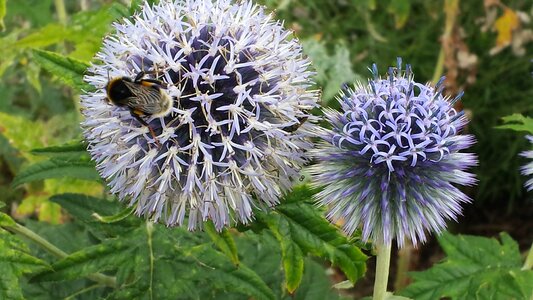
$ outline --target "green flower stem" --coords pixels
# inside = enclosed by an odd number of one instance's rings
[[[5,227],[5,228],[30,240],[44,249],[51,254],[59,258],[64,258],[68,256],[68,254],[41,237],[37,234],[29,229],[17,223],[13,226]],[[116,278],[112,277],[99,273],[95,273],[93,274],[87,275],[87,278],[98,283],[102,285],[111,287],[116,288],[117,284],[116,282]]]
[[[459,0],[445,0],[444,6],[445,18],[445,26],[443,35],[441,37],[441,41],[442,45],[439,54],[432,81],[434,84],[438,82],[441,77],[443,73],[445,59],[447,55],[452,55],[449,53],[450,46],[449,46],[452,33],[456,22],[457,16],[459,12]]]
[[[54,4],[56,9],[58,19],[60,24],[65,25],[67,24],[67,15],[64,0],[54,0]]]
[[[533,244],[532,244],[530,249],[526,258],[526,260],[523,267],[522,266],[522,270],[529,270],[533,268]]]
[[[388,243],[390,244],[376,245],[377,251],[377,259],[375,279],[374,285],[373,300],[384,300],[386,295],[389,271],[391,250],[391,242]]]

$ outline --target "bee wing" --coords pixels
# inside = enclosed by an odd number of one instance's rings
[[[124,82],[128,88],[135,96],[128,98],[128,106],[134,109],[141,111],[147,115],[155,114],[160,113],[161,91],[155,88],[141,85],[137,83],[131,82]]]

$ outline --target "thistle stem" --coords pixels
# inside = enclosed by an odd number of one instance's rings
[[[54,0],[54,2],[58,19],[60,24],[65,25],[67,24],[67,16],[66,9],[65,5],[64,0]]]
[[[451,42],[451,37],[456,20],[459,10],[459,0],[445,0],[444,6],[445,18],[445,26],[443,35],[441,37],[441,47],[438,58],[433,77],[432,82],[437,83],[442,75],[443,73],[444,65],[447,54],[450,55],[449,50],[449,45]]]
[[[12,232],[20,235],[30,240],[51,254],[59,258],[64,258],[68,256],[68,254],[55,246],[34,232],[27,228],[17,223],[13,226],[5,226],[5,228]],[[88,274],[87,278],[98,283],[103,286],[116,287],[116,278],[112,277],[100,273]]]
[[[373,300],[384,300],[386,295],[389,271],[391,250],[391,242],[387,243],[389,244],[376,245],[377,253],[377,259],[375,279],[374,286],[373,296]]]

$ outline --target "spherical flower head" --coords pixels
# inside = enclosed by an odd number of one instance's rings
[[[328,208],[327,217],[335,223],[343,224],[343,230],[350,235],[360,227],[364,241],[371,240],[375,243],[390,245],[393,238],[401,248],[406,237],[415,243],[426,240],[426,231],[439,232],[444,228],[447,219],[456,219],[461,212],[461,202],[471,202],[469,198],[454,185],[471,185],[475,183],[475,177],[465,170],[478,163],[475,154],[458,152],[474,144],[473,136],[459,134],[467,122],[463,113],[455,110],[453,105],[461,95],[452,100],[442,95],[443,79],[435,87],[415,82],[409,64],[403,72],[398,58],[398,67],[389,69],[387,79],[379,78],[376,65],[371,69],[374,77],[366,86],[358,82],[353,89],[347,88],[337,96],[341,106],[341,112],[329,109],[324,113],[332,128],[323,130],[321,136],[323,143],[313,152],[318,162],[311,170],[315,184],[324,188],[316,195],[319,202]]]
[[[252,220],[252,207],[267,208],[277,204],[281,195],[291,187],[291,182],[305,161],[304,150],[312,146],[308,140],[312,118],[307,112],[317,106],[318,92],[310,90],[312,73],[296,39],[259,6],[245,0],[235,4],[225,0],[162,0],[152,7],[147,4],[133,17],[114,25],[116,32],[106,37],[85,80],[97,89],[82,96],[84,134],[89,144],[89,151],[102,177],[107,179],[111,192],[134,208],[137,215],[172,226],[187,223],[190,230],[194,230],[210,218],[219,230],[235,221],[246,223]],[[128,105],[114,105],[106,92],[107,82],[117,78],[144,90],[155,87],[150,97],[158,95],[173,102],[169,109],[159,114],[136,116],[136,101],[149,101],[139,96],[123,99]],[[137,83],[134,79],[141,71],[145,74]],[[116,85],[123,89],[128,86]]]
[[[521,173],[525,176],[529,176],[533,175],[533,150],[529,150],[531,151],[525,151],[520,154],[522,156],[531,160],[530,162],[521,167]],[[526,181],[525,186],[528,191],[532,191],[533,189],[533,178],[530,178]],[[533,143],[533,136],[526,136],[527,139],[532,143]]]

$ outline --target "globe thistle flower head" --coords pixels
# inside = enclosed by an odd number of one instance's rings
[[[308,140],[310,124],[314,119],[307,112],[317,105],[318,93],[310,89],[312,72],[297,40],[259,6],[245,0],[235,4],[225,0],[162,0],[154,6],[144,5],[139,13],[114,25],[116,32],[108,37],[85,78],[97,90],[81,96],[85,120],[82,124],[91,155],[102,177],[107,179],[111,192],[135,208],[135,214],[172,226],[186,223],[191,231],[210,218],[219,230],[235,221],[246,223],[252,219],[252,207],[271,207],[277,204],[282,193],[291,187],[291,179],[295,177],[305,160],[302,152],[312,146]],[[142,71],[147,81],[162,82],[161,93],[172,98],[172,107],[163,114],[142,117],[149,126],[145,126],[130,113],[130,109],[110,104],[105,89],[110,78],[135,78]]]
[[[526,176],[530,176],[533,175],[533,150],[529,150],[531,151],[525,151],[521,153],[521,156],[531,160],[530,162],[521,167],[521,171],[522,175]],[[529,178],[525,183],[525,186],[528,191],[532,191],[533,189],[533,178]],[[533,136],[526,136],[527,139],[532,143],[533,143]]]
[[[320,134],[323,141],[313,154],[319,162],[311,169],[315,185],[324,188],[317,195],[318,202],[328,207],[327,217],[333,222],[343,224],[343,230],[350,235],[360,227],[363,240],[390,245],[392,239],[396,239],[400,248],[407,237],[415,244],[426,239],[426,232],[439,232],[444,228],[447,219],[456,219],[461,212],[461,203],[470,202],[469,198],[454,185],[471,185],[475,183],[474,176],[466,171],[470,167],[476,165],[477,161],[475,154],[459,152],[475,143],[472,136],[459,134],[467,122],[463,113],[455,110],[452,105],[463,95],[450,99],[442,95],[443,79],[435,86],[415,82],[410,65],[403,70],[399,58],[397,68],[389,68],[387,78],[379,78],[376,64],[371,69],[373,77],[366,85],[358,83],[352,88],[345,88],[338,97],[341,107],[341,112],[330,109],[325,110],[325,118],[331,125],[332,129],[324,129]]]

